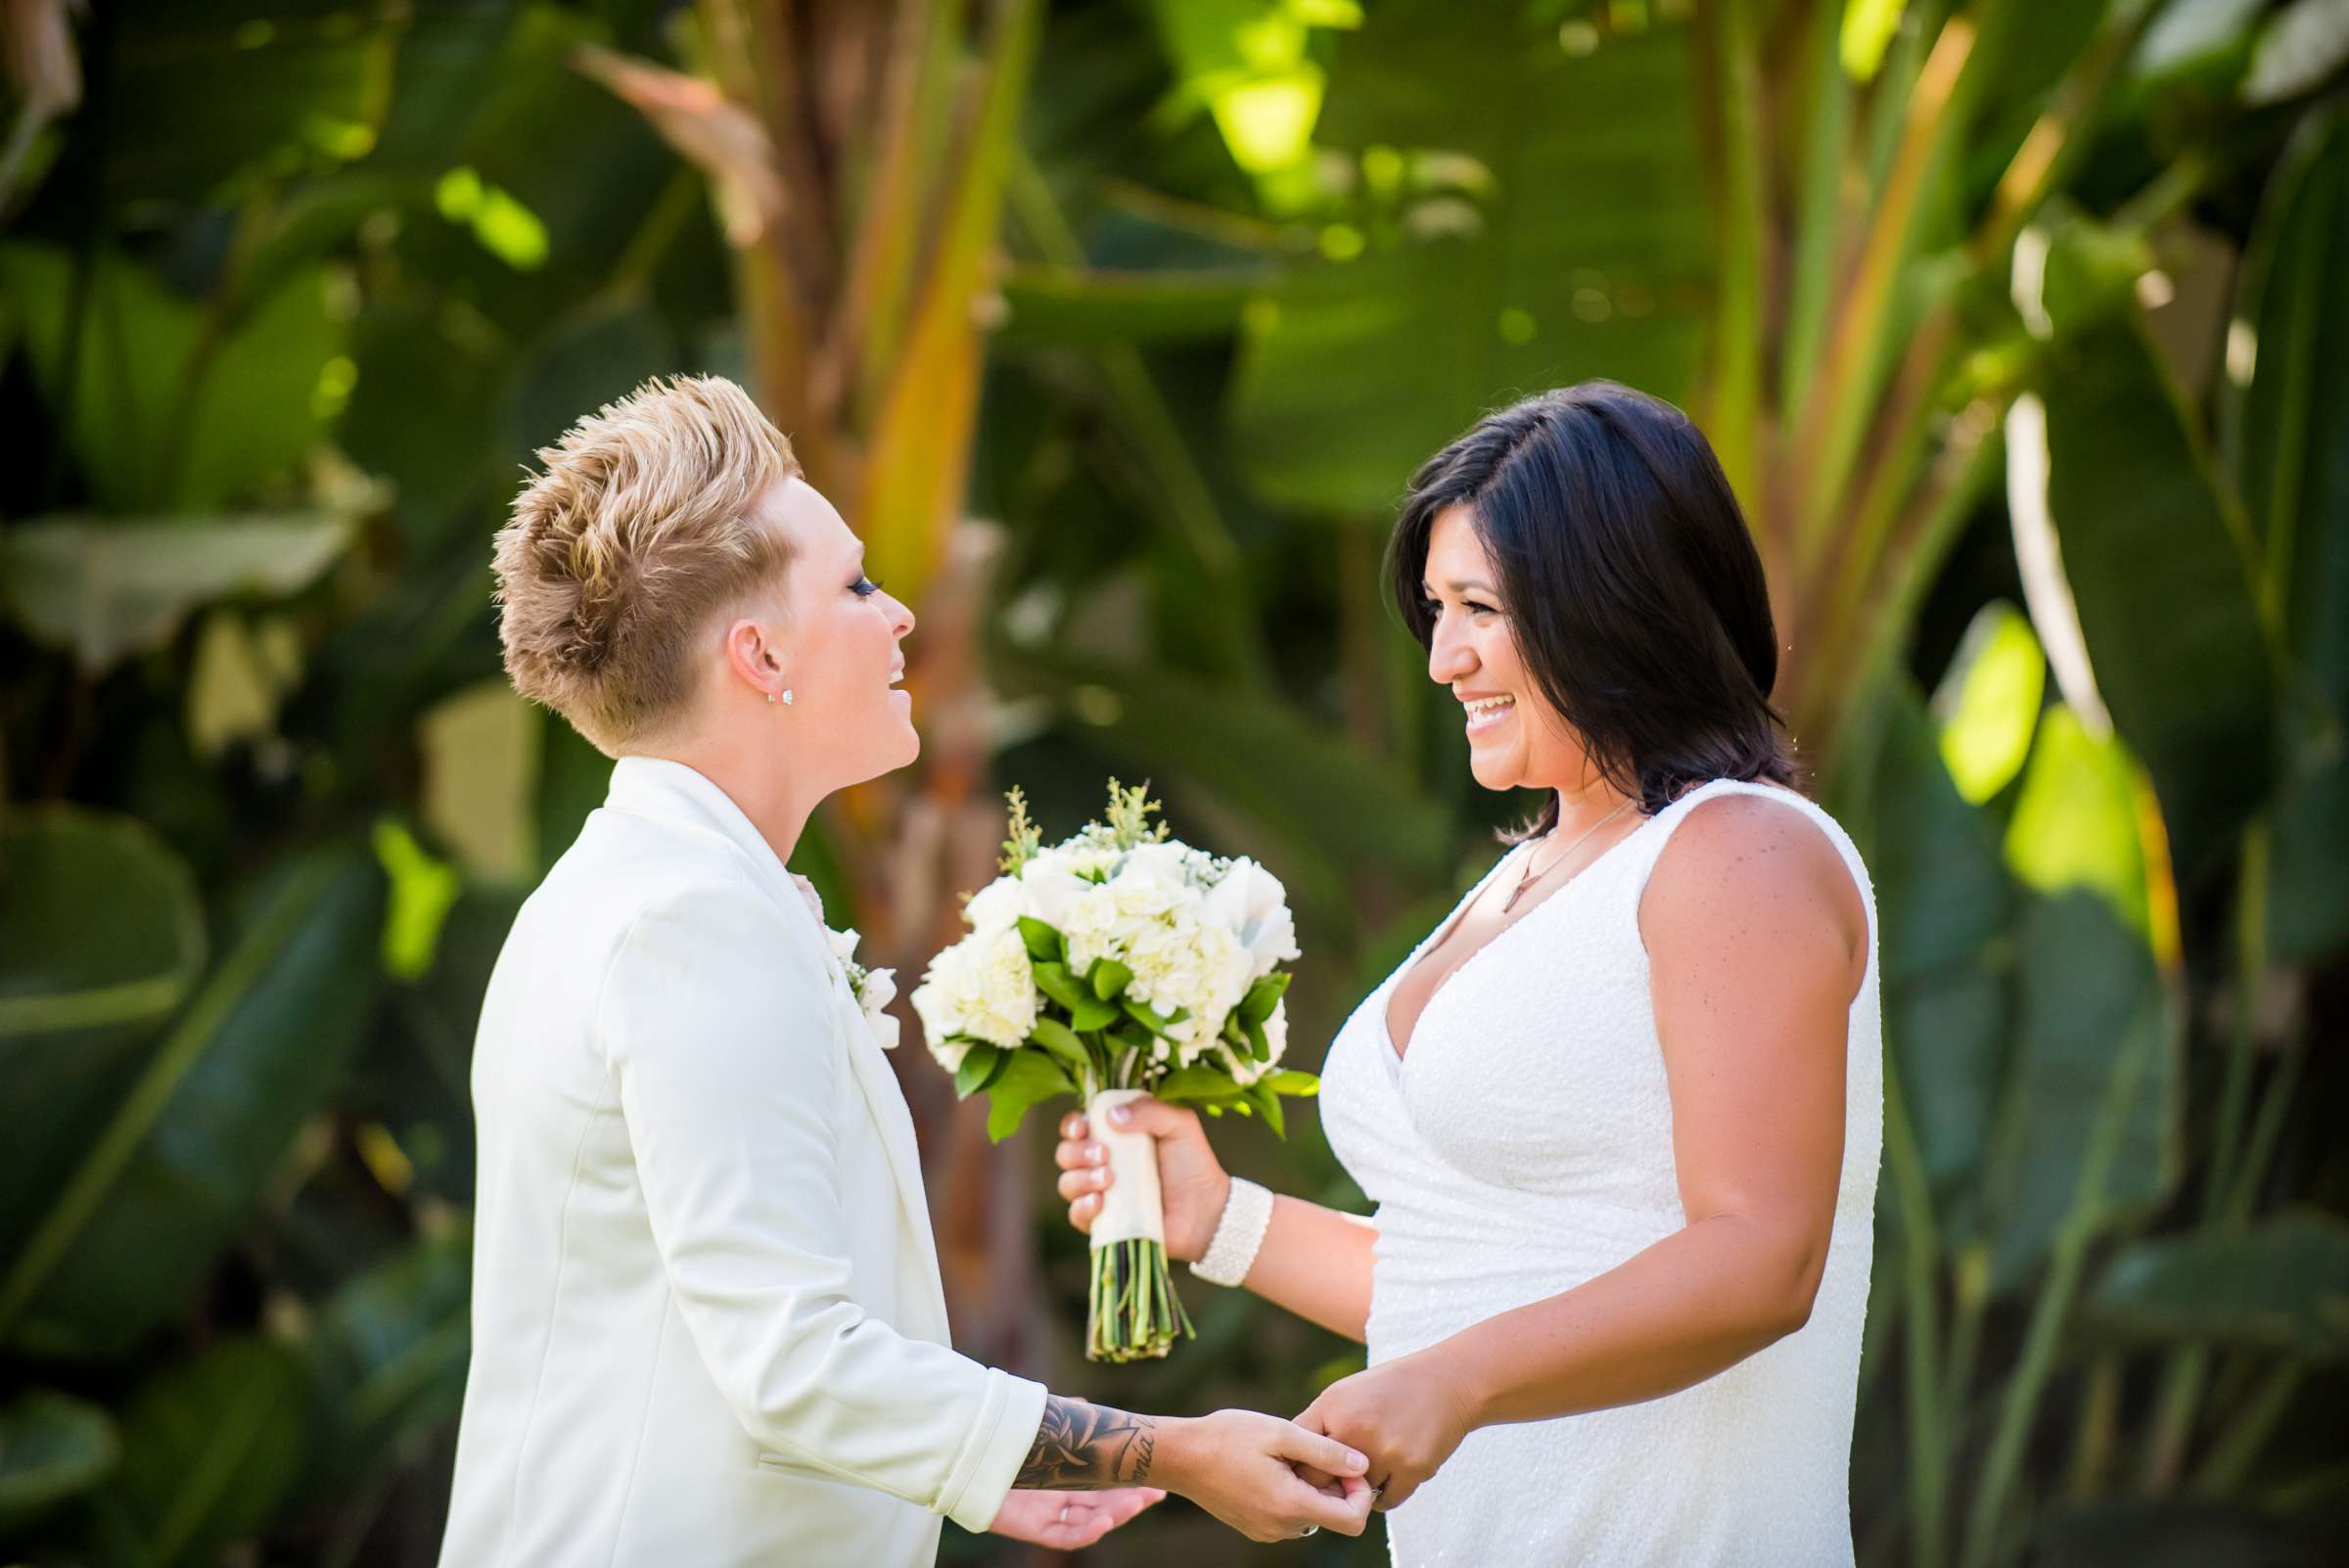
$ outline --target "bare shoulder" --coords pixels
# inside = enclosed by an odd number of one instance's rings
[[[1743,935],[1808,947],[1825,937],[1858,967],[1865,964],[1868,934],[1866,910],[1859,888],[1836,844],[1814,818],[1786,799],[1733,791],[1710,798],[1689,808],[1660,853],[1639,905],[1639,927],[1649,950],[1677,945],[1676,939],[1712,942]]]

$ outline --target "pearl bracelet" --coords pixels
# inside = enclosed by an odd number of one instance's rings
[[[1273,1209],[1273,1194],[1262,1185],[1233,1176],[1225,1209],[1204,1256],[1189,1266],[1194,1275],[1216,1285],[1233,1287],[1242,1284],[1262,1245]]]

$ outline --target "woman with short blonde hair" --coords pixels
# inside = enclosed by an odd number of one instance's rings
[[[826,795],[909,763],[919,754],[899,646],[915,618],[863,573],[863,545],[794,463],[788,443],[730,382],[682,378],[607,406],[547,450],[495,545],[502,640],[516,689],[555,710],[616,761],[609,795],[516,917],[484,998],[472,1072],[478,1134],[473,1346],[442,1560],[449,1567],[742,1568],[787,1562],[927,1568],[945,1518],[1065,1551],[1085,1545],[1173,1489],[1258,1540],[1363,1527],[1369,1506],[1360,1454],[1291,1422],[1243,1410],[1174,1420],[1092,1407],[952,1351],[911,1120],[887,1058],[878,995],[870,1017],[809,888],[786,864],[809,815]],[[1315,1487],[1293,1464],[1348,1479]]]

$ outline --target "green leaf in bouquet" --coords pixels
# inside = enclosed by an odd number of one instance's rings
[[[1086,994],[1080,996],[1078,1003],[1071,1008],[1071,1027],[1082,1033],[1105,1029],[1120,1021],[1121,1014],[1118,1005]]]
[[[1317,1075],[1294,1070],[1278,1070],[1259,1081],[1261,1084],[1267,1086],[1276,1094],[1300,1097],[1316,1096],[1321,1085]]]
[[[1066,1025],[1047,1016],[1038,1016],[1030,1037],[1031,1041],[1080,1071],[1088,1071],[1094,1066],[1091,1054],[1078,1035]]]
[[[1016,1131],[1030,1107],[1056,1094],[1075,1092],[1076,1085],[1049,1055],[1038,1051],[1015,1050],[1003,1053],[1003,1066],[989,1088],[990,1103],[988,1122],[990,1140],[1000,1141]]]
[[[1254,984],[1236,1010],[1243,1026],[1260,1025],[1268,1019],[1289,987],[1291,976],[1276,972],[1263,977]]]
[[[1154,1041],[1149,1030],[1141,1024],[1121,1014],[1114,1024],[1106,1029],[1107,1038],[1122,1049],[1149,1052]]]
[[[1285,1118],[1277,1093],[1262,1081],[1245,1088],[1246,1103],[1253,1104],[1262,1115],[1276,1136],[1285,1137]]]
[[[1196,1102],[1204,1104],[1236,1101],[1243,1092],[1239,1084],[1221,1069],[1204,1064],[1194,1064],[1170,1073],[1153,1091],[1158,1099],[1170,1102]]]
[[[1165,1038],[1172,1022],[1148,1006],[1128,995],[1120,999],[1120,1005],[1128,1016],[1150,1031],[1152,1035]]]
[[[1260,1062],[1268,1061],[1270,1056],[1269,1042],[1264,1025],[1261,1021],[1244,1021],[1243,1027],[1247,1038],[1249,1053],[1253,1059]]]
[[[1075,1013],[1082,1002],[1093,1000],[1088,992],[1079,984],[1065,963],[1055,960],[1044,960],[1032,963],[1032,972],[1037,987],[1048,998]]]
[[[1061,963],[1065,956],[1065,944],[1061,933],[1048,923],[1027,916],[1019,916],[1017,924],[1031,960],[1040,963]]]
[[[1130,968],[1114,959],[1103,957],[1094,962],[1089,975],[1090,984],[1097,998],[1106,1001],[1112,1001],[1118,998],[1133,978]]]
[[[955,1085],[958,1096],[966,1098],[972,1093],[985,1089],[991,1084],[1007,1053],[997,1047],[984,1043],[974,1043],[969,1046],[955,1073]]]

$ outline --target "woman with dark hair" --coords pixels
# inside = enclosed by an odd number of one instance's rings
[[[1541,816],[1340,1031],[1324,1065],[1324,1121],[1333,1148],[1377,1207],[1367,1219],[1265,1191],[1224,1174],[1190,1111],[1136,1101],[1127,1125],[1157,1134],[1170,1253],[1367,1346],[1367,1369],[1331,1385],[1300,1420],[1369,1454],[1396,1563],[1814,1568],[1852,1561],[1847,1475],[1881,1137],[1880,1034],[1872,896],[1861,856],[1833,819],[1802,796],[1770,696],[1778,653],[1762,568],[1730,490],[1704,437],[1671,405],[1600,381],[1547,393],[1490,416],[1418,471],[1391,542],[1392,584],[1436,679],[1461,701],[1473,774],[1489,790],[1542,790]],[[1057,1153],[1073,1223],[1089,1224],[1108,1176],[1082,1116],[1069,1118]]]

